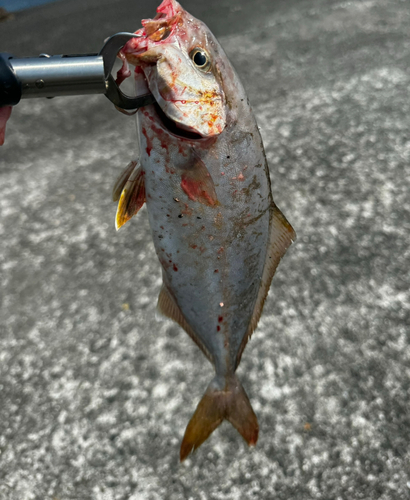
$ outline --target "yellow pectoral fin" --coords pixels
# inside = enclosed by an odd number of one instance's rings
[[[135,167],[125,184],[120,197],[117,210],[116,219],[116,228],[117,230],[135,215],[136,215],[145,202],[145,189],[144,176],[145,172],[139,167]]]
[[[120,175],[116,181],[113,188],[112,194],[112,198],[114,202],[119,200],[126,183],[129,178],[131,174],[137,166],[138,162],[136,161],[131,161]]]

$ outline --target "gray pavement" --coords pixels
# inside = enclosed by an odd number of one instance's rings
[[[234,429],[226,422],[184,465],[177,462],[183,431],[213,373],[203,355],[180,328],[156,315],[155,307],[161,281],[160,268],[153,249],[145,210],[116,234],[114,226],[115,205],[110,200],[111,187],[119,171],[136,155],[134,121],[119,114],[103,96],[22,102],[14,111],[0,156],[0,500],[111,500],[246,499],[401,500],[410,498],[410,349],[410,235],[410,123],[410,10],[408,0],[295,1],[185,1],[184,7],[209,25],[220,40],[243,79],[261,128],[270,165],[274,198],[299,234],[278,270],[258,328],[246,349],[238,372],[260,421],[260,439],[255,449],[248,449]],[[122,0],[70,0],[15,14],[15,19],[0,24],[0,49],[19,55],[97,51],[108,34],[138,28],[141,17],[151,17],[157,3]]]

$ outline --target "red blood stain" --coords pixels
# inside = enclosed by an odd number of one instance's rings
[[[159,227],[164,230],[164,227],[162,226]]]
[[[190,216],[192,215],[192,209],[188,206],[189,205],[185,203],[184,202],[185,208],[181,213],[185,215]]]
[[[192,249],[196,249],[197,247],[197,245],[195,244],[190,244],[190,246]]]
[[[183,190],[192,201],[197,201],[198,198],[205,198],[208,204],[212,207],[215,203],[215,200],[211,197],[209,193],[205,191],[203,182],[188,178],[182,178],[181,183],[181,187]]]
[[[149,138],[146,130],[145,127],[142,127],[142,132],[146,139],[147,143],[146,151],[149,157],[152,150],[153,146],[151,139]]]
[[[178,142],[178,153],[184,156],[186,156],[186,150],[184,148],[184,144],[180,142]]]
[[[131,72],[125,59],[124,55],[120,56],[123,60],[123,64],[121,68],[117,73],[117,77],[115,81],[118,86],[120,86],[126,78],[127,79],[130,75],[131,77]]]
[[[174,263],[173,265],[173,269],[176,273],[178,270],[178,269],[176,265]]]
[[[164,134],[164,133],[162,129],[158,127],[153,124],[151,124],[150,128],[152,129],[154,133],[155,133],[159,136],[165,135]]]
[[[220,271],[217,269],[213,271],[215,272],[213,273],[218,273]]]
[[[223,316],[219,316],[218,318],[218,322],[222,322],[223,320]]]
[[[170,266],[171,265],[169,261],[164,259],[162,256],[159,256],[159,259],[161,264],[164,269],[168,269]]]
[[[221,328],[219,327],[221,326],[217,325],[217,331],[219,332]]]

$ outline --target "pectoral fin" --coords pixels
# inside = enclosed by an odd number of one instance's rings
[[[144,175],[145,173],[142,168],[135,165],[133,170],[126,181],[119,200],[116,217],[116,228],[117,230],[136,214],[137,214],[140,209],[143,205],[145,201],[145,190]]]
[[[138,163],[137,161],[131,161],[120,175],[116,181],[113,188],[112,197],[114,202],[119,200],[122,192],[128,179]]]
[[[219,204],[217,197],[213,180],[208,170],[203,162],[197,157],[192,167],[183,171],[181,178],[181,187],[186,194],[192,201],[196,201],[209,206],[214,206]]]

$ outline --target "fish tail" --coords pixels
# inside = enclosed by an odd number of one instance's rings
[[[255,445],[257,441],[259,428],[257,418],[251,406],[250,402],[246,393],[236,376],[236,374],[227,379],[223,390],[219,389],[216,377],[208,387],[188,425],[181,445],[180,454],[180,458],[181,462],[185,460],[190,453],[200,446],[221,423],[225,419],[229,421],[242,436],[247,443],[251,446]]]

